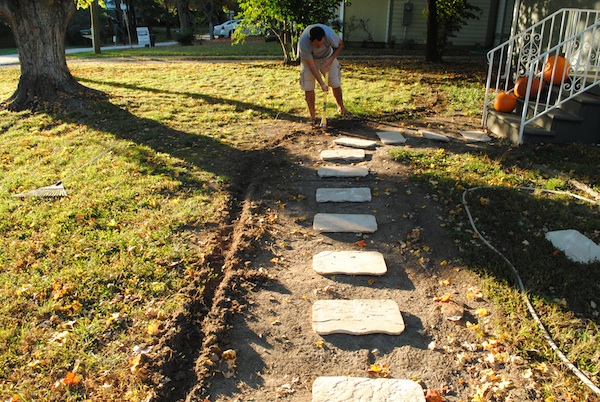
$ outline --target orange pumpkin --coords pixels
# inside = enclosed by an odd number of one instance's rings
[[[524,99],[526,95],[528,81],[529,81],[528,77],[522,77],[517,80],[515,85],[514,90],[515,95],[519,98]],[[540,79],[536,78],[532,79],[530,94],[529,99],[535,99],[542,85]]]
[[[503,92],[499,92],[496,96],[494,100],[494,107],[497,111],[501,112],[508,113],[512,112],[515,108],[517,103],[517,98],[511,93]]]
[[[570,65],[564,57],[560,56],[550,56],[548,60],[544,66],[543,77],[544,82],[549,83],[551,82],[556,85],[561,83],[568,78],[570,71]],[[554,78],[552,79],[553,71],[554,73]]]

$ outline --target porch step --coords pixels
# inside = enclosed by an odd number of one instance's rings
[[[488,112],[487,127],[491,132],[500,137],[508,139],[514,144],[518,143],[521,117],[513,113],[505,113],[490,109]],[[526,143],[554,142],[555,133],[538,125],[527,125],[524,130],[523,142]]]

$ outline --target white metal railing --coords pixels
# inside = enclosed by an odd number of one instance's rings
[[[600,10],[561,9],[525,30],[488,52],[489,67],[487,76],[482,125],[486,126],[488,110],[492,101],[490,94],[500,91],[511,92],[519,78],[527,77],[527,84],[521,114],[518,143],[522,143],[524,126],[557,108],[564,103],[599,83],[600,73]],[[553,67],[548,59],[563,56],[568,62],[567,67],[561,72],[559,68],[549,69],[544,80],[544,67]],[[535,79],[540,80],[540,91],[531,90]],[[568,77],[562,80],[564,72]]]

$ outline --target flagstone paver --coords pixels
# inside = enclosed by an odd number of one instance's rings
[[[373,215],[359,214],[347,214],[325,213],[317,213],[314,218],[313,223],[313,229],[319,232],[338,233],[374,233],[378,229],[375,217]]]
[[[406,139],[400,132],[394,131],[387,131],[383,132],[377,132],[377,134],[383,144],[388,145],[402,144],[406,143]]]
[[[548,232],[546,234],[546,238],[557,248],[564,252],[567,257],[573,261],[584,263],[591,263],[596,261],[600,261],[600,247],[595,243],[577,230],[569,229],[571,230],[564,230]]]
[[[365,151],[361,149],[334,149],[332,150],[323,150],[320,155],[322,160],[327,161],[341,160],[348,161],[361,161],[365,159]]]
[[[488,136],[482,131],[463,131],[459,133],[470,143],[479,142],[488,142],[492,139]]]
[[[351,250],[349,251],[323,251],[313,256],[313,269],[318,273],[324,275],[333,275],[337,274],[354,275],[373,275],[377,276],[384,275],[387,271],[386,263],[382,253],[375,251],[359,251]]]
[[[416,381],[401,379],[375,378],[345,377],[341,376],[333,376],[331,377],[319,377],[313,382],[312,391],[312,402],[426,402],[423,389]]]
[[[419,130],[419,131],[422,135],[424,138],[436,141],[447,142],[451,141],[450,140],[447,136],[438,132],[435,132],[427,130]]]
[[[393,300],[318,300],[313,304],[312,313],[312,328],[318,335],[343,334],[358,335],[377,334],[399,335],[404,331],[405,325],[397,303]]]
[[[375,141],[356,138],[341,137],[343,138],[334,139],[333,143],[337,145],[345,146],[349,147],[366,149],[375,148],[377,144]]]
[[[321,177],[366,177],[369,173],[369,169],[365,166],[326,166],[319,168],[317,174]]]
[[[316,191],[316,200],[318,203],[333,202],[366,202],[371,201],[372,197],[370,188],[363,187],[359,188],[318,188]]]

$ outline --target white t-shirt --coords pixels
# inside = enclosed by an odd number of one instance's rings
[[[333,53],[333,49],[339,47],[340,43],[340,38],[331,28],[323,24],[314,24],[308,26],[301,35],[298,44],[298,52],[301,59],[320,59],[328,57]],[[325,35],[325,40],[323,46],[320,48],[314,48],[309,38],[309,33],[312,28],[317,26],[323,28]]]

